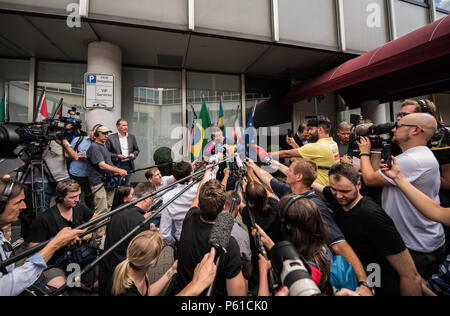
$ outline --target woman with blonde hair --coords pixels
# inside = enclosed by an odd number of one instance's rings
[[[131,242],[127,250],[127,258],[118,265],[114,272],[114,277],[112,293],[115,296],[156,296],[160,294],[176,272],[177,268],[177,260],[171,267],[159,280],[150,285],[147,275],[148,269],[155,265],[163,249],[163,241],[161,236],[158,232],[152,231],[144,231],[135,237]]]

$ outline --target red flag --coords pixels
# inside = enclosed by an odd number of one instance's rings
[[[45,90],[41,98],[41,101],[39,105],[39,112],[36,121],[41,121],[47,118],[48,118],[47,105],[45,93]]]
[[[61,103],[61,106],[59,108],[57,113],[56,114],[56,118],[61,118],[62,116],[63,109],[63,105]]]

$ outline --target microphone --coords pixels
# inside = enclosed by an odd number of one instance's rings
[[[219,162],[219,160],[218,155],[212,155],[214,156],[210,156],[207,160],[207,163],[210,164],[215,164]]]
[[[217,143],[214,139],[213,141],[209,142],[206,146],[204,150],[204,154],[208,154],[207,155],[211,154],[212,151],[215,147]]]
[[[239,155],[240,154],[235,153],[235,161],[239,169],[240,169],[244,170],[244,166],[242,161]]]
[[[256,149],[257,154],[260,159],[264,164],[269,165],[271,164],[272,159],[265,150],[261,147],[257,145],[253,145],[253,148]]]
[[[209,239],[209,245],[217,250],[217,256],[215,264],[218,268],[222,255],[222,253],[226,253],[226,248],[228,247],[232,229],[234,225],[234,218],[230,213],[226,212],[221,212],[217,217],[214,225],[212,228]],[[214,286],[215,280],[208,289],[207,296],[211,296],[212,290]]]

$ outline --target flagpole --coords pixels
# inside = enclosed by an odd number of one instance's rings
[[[10,121],[9,106],[9,94],[10,84],[6,82],[5,81],[4,90],[5,94],[4,107],[4,116],[5,114],[4,120],[5,122],[9,122]]]
[[[40,111],[40,106],[42,102],[43,98],[45,94],[46,89],[44,86],[43,89],[41,90],[43,90],[39,100],[38,105],[36,108],[36,110],[34,116],[33,122],[36,122],[38,115],[38,114]]]

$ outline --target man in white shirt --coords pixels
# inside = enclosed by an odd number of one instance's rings
[[[184,219],[194,200],[198,191],[199,183],[197,183],[166,207],[162,212],[160,225],[159,229],[165,243],[167,245],[175,246],[180,237]],[[174,164],[173,167],[173,178],[177,181],[186,177],[193,173],[193,168],[191,163],[182,161]],[[163,203],[165,203],[185,188],[192,180],[192,178],[184,183],[179,184],[173,189],[163,195]]]
[[[396,185],[394,181],[386,176],[379,170],[373,170],[370,158],[370,141],[366,138],[362,138],[358,144],[361,152],[361,169],[364,182],[369,186],[383,186],[382,205],[386,212],[393,220],[397,229],[401,235],[414,260],[419,273],[426,279],[432,275],[444,258],[445,251],[444,247],[445,239],[442,225],[426,218],[416,209]],[[439,198],[440,178],[439,165],[432,152],[426,145],[437,129],[437,122],[431,115],[423,113],[413,113],[402,118],[396,123],[396,127],[392,130],[394,134],[392,142],[398,144],[404,152],[396,157],[401,171],[414,186],[439,204]]]

